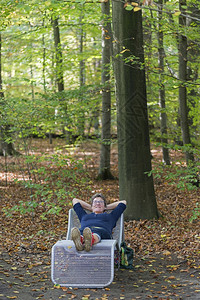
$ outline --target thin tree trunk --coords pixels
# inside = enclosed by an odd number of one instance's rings
[[[45,40],[45,36],[43,33],[42,38],[43,55],[42,66],[42,70],[43,84],[44,92],[46,92],[46,75],[45,77],[46,71],[46,51]],[[44,28],[45,23],[44,25],[44,18],[43,20],[43,24],[42,24]]]
[[[186,17],[180,14],[179,18],[179,22],[180,30],[182,31],[179,35],[179,78],[180,82],[179,89],[179,109],[180,113],[181,129],[182,133],[183,145],[191,145],[191,142],[189,128],[188,116],[187,95],[187,88],[186,86],[187,80],[187,37],[182,33],[183,29],[186,25]],[[186,161],[188,165],[189,161],[194,161],[194,159],[193,154],[189,151],[186,150],[185,153]],[[186,0],[180,0],[179,4],[180,10],[184,15],[186,14],[185,10]]]
[[[188,63],[187,68],[188,72],[187,77],[188,77],[188,81],[194,83],[198,80],[199,76],[199,69],[197,65],[198,60],[199,62],[200,54],[200,50],[199,46],[200,40],[200,35],[199,38],[195,38],[195,42],[194,40],[188,40]],[[191,11],[191,16],[195,18],[195,19],[196,20],[192,19],[187,20],[187,26],[189,26],[194,29],[194,32],[199,30],[200,22],[200,8],[199,8],[191,3],[191,4],[188,8],[189,11]],[[188,102],[193,111],[197,111],[198,107],[198,103],[200,95],[199,88],[194,85],[193,88],[188,91]],[[194,139],[198,138],[198,127],[196,123],[195,125],[194,119],[194,115],[193,115],[189,117],[189,124],[191,131],[191,137],[196,138]]]
[[[32,58],[31,56],[30,66],[30,70],[31,82],[31,90],[32,100],[36,99],[35,98],[34,83],[33,69],[33,65]]]
[[[84,110],[82,109],[84,106],[83,101],[83,97],[81,93],[81,91],[79,97],[79,102],[82,102],[81,106],[80,104],[81,110],[79,116],[78,129],[78,133],[80,136],[84,136],[85,124],[85,119]],[[85,60],[81,58],[79,65],[80,69],[79,78],[79,82],[80,90],[85,84]],[[85,33],[84,33],[82,21],[83,17],[83,11],[81,11],[80,22],[80,30],[79,47],[79,51],[81,56],[83,52],[84,43],[84,39]]]
[[[159,0],[158,2],[159,6],[158,13],[158,57],[159,77],[159,102],[161,110],[160,116],[161,132],[161,138],[163,157],[163,161],[164,161],[166,165],[170,165],[169,149],[165,146],[168,144],[167,133],[167,116],[166,111],[165,94],[164,75],[163,77],[164,71],[164,59],[165,53],[164,55],[163,38],[163,16],[162,12],[163,6],[163,0]]]
[[[110,179],[114,178],[110,170],[110,159],[111,137],[111,102],[110,79],[110,66],[111,48],[112,46],[111,41],[111,37],[110,33],[111,31],[111,27],[109,19],[110,15],[110,2],[109,0],[106,2],[101,4],[101,10],[103,18],[102,33],[102,71],[101,80],[103,88],[102,91],[102,123],[101,140],[101,144],[100,163],[99,168],[98,179],[104,179],[102,180]]]
[[[63,69],[63,64],[62,53],[60,37],[60,33],[59,29],[58,18],[53,18],[52,20],[54,36],[54,42],[56,54],[56,73],[57,79],[58,91],[60,92],[64,91],[64,86]]]
[[[36,99],[35,98],[34,83],[33,67],[32,52],[31,52],[29,64],[30,66],[30,75],[31,79],[30,84],[31,90],[32,100]],[[31,50],[33,47],[32,41],[31,40]],[[32,31],[32,25],[30,25],[30,31]]]
[[[62,50],[61,45],[60,34],[58,18],[54,17],[53,16],[52,21],[54,37],[54,42],[56,54],[56,79],[58,88],[58,92],[62,93],[64,90],[64,82],[63,67]],[[72,142],[71,132],[70,132],[68,124],[63,124],[63,134],[65,135],[67,144]],[[60,101],[64,101],[62,94],[59,97]],[[66,109],[66,116],[67,114],[67,107]]]
[[[0,98],[4,98],[3,88],[2,79],[2,58],[1,60],[2,54],[2,44],[1,31],[0,33]]]
[[[43,53],[42,68],[43,85],[43,87],[45,94],[47,90],[46,83],[46,51],[45,40],[45,36],[43,33],[42,37],[42,41]],[[51,145],[53,142],[52,133],[50,132],[48,132],[49,142]],[[42,24],[44,28],[44,22],[45,22],[43,17],[43,24]]]
[[[146,86],[144,64],[143,42],[142,21],[142,16],[141,11],[135,12],[125,10],[124,5],[121,1],[113,1],[113,24],[114,34],[113,38],[114,42],[114,60],[116,84],[117,111],[118,123],[118,147],[119,169],[119,183],[120,199],[127,199],[127,208],[125,212],[125,216],[127,220],[137,219],[146,219],[157,218],[158,214],[152,174],[149,134],[147,108]]]
[[[8,124],[0,124],[0,156],[15,155],[19,155],[19,153],[15,150],[12,142],[9,142],[9,143],[5,140],[7,139],[11,140],[10,127],[10,125]],[[1,105],[2,106],[5,100],[4,95],[3,89],[2,70],[2,40],[1,31],[0,34],[0,98],[2,102]]]

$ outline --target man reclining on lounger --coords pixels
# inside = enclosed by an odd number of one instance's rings
[[[73,202],[73,207],[80,221],[81,225],[81,229],[75,228],[77,227],[72,228],[71,237],[74,243],[77,250],[80,251],[84,250],[89,251],[91,250],[93,244],[95,244],[101,241],[101,239],[112,239],[112,231],[115,226],[117,221],[126,208],[126,201],[124,200],[115,202],[107,205],[105,197],[100,193],[94,195],[91,199],[91,205],[82,200],[74,198],[72,202]],[[112,213],[106,213],[105,210],[112,210]],[[84,209],[88,210],[93,212],[88,214]]]

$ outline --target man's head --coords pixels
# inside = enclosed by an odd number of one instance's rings
[[[93,211],[95,213],[103,213],[107,204],[106,205],[106,200],[104,196],[100,193],[96,193],[98,194],[93,195],[91,199],[92,212]]]

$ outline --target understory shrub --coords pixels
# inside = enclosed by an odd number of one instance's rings
[[[32,213],[37,210],[40,214],[40,217],[45,220],[48,215],[58,215],[61,210],[66,206],[71,204],[71,200],[79,193],[80,189],[84,189],[84,191],[89,191],[89,178],[83,161],[74,158],[68,154],[58,153],[53,154],[29,155],[25,156],[26,171],[24,176],[24,180],[15,179],[15,183],[21,185],[27,189],[30,196],[26,199],[20,200],[18,204],[9,209],[3,209],[7,216],[14,212],[18,212],[21,214]]]

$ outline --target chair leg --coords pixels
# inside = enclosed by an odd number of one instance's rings
[[[120,268],[120,249],[117,243],[116,246],[115,254],[116,254],[117,269],[118,271]]]

